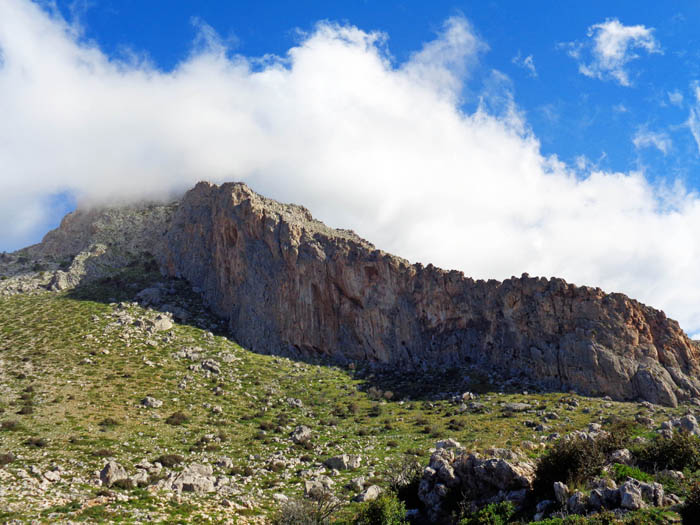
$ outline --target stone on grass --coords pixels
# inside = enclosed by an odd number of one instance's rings
[[[359,468],[361,463],[361,456],[357,455],[352,455],[342,454],[344,455],[335,456],[328,459],[324,462],[325,466],[331,469],[339,470],[339,471]]]
[[[355,499],[359,502],[366,502],[375,500],[380,495],[382,491],[380,487],[376,485],[372,485],[366,489],[358,495]]]
[[[163,402],[151,396],[146,396],[145,398],[141,400],[141,405],[142,405],[149,408],[158,408],[162,406]]]
[[[120,481],[128,479],[128,474],[124,467],[114,461],[109,461],[105,466],[100,473],[100,480],[102,481],[103,485],[109,487]]]
[[[307,442],[311,439],[312,433],[311,429],[304,425],[299,425],[293,430],[290,436],[293,442],[299,444],[303,444]]]

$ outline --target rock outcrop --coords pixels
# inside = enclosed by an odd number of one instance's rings
[[[424,469],[419,486],[418,495],[425,508],[426,513],[431,523],[437,523],[456,509],[448,507],[460,498],[473,506],[472,510],[476,510],[486,504],[504,501],[511,501],[518,504],[523,502],[531,489],[535,474],[535,466],[506,449],[493,449],[487,452],[487,457],[482,457],[477,454],[469,453],[463,449],[443,449],[433,452],[428,466]]]
[[[188,192],[176,210],[157,258],[169,276],[183,277],[200,290],[214,312],[228,320],[234,337],[242,344],[256,351],[328,356],[347,361],[362,361],[413,369],[471,363],[509,375],[521,375],[551,387],[628,399],[639,398],[669,406],[700,394],[700,348],[684,334],[677,323],[659,312],[621,294],[608,294],[597,288],[579,287],[556,278],[512,278],[502,282],[474,280],[460,273],[409,262],[381,251],[348,230],[334,230],[313,219],[307,209],[266,199],[239,182],[216,186],[203,182]]]

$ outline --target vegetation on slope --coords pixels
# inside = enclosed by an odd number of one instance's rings
[[[334,514],[336,520],[372,515],[373,510],[351,500],[365,487],[374,484],[389,490],[397,465],[411,462],[424,466],[437,439],[454,438],[471,451],[497,446],[518,449],[533,459],[544,453],[541,443],[554,433],[564,434],[616,416],[630,420],[650,417],[659,422],[680,415],[685,409],[653,408],[567,394],[525,392],[503,389],[472,370],[454,370],[435,378],[384,375],[352,366],[346,368],[248,352],[230,340],[183,283],[166,283],[175,301],[187,307],[188,321],[163,330],[156,329],[158,313],[128,301],[158,275],[135,269],[71,293],[22,294],[0,299],[0,522],[15,519],[53,523],[64,520],[91,522],[256,522],[279,511],[283,499],[294,501],[304,494],[304,481],[323,470],[323,461],[340,454],[361,454],[361,467],[334,473],[332,490],[343,504]],[[100,487],[98,473],[111,458],[132,472],[142,461],[159,462],[174,472],[193,462],[213,465],[215,476],[226,480],[217,491],[205,494],[179,494],[159,489],[157,477],[143,487]],[[312,439],[295,445],[289,435],[299,424],[311,428]],[[632,437],[651,437],[655,434],[642,424],[634,426]],[[454,396],[468,390],[480,395],[475,401],[454,401]],[[676,489],[688,492],[694,475],[690,474]],[[157,408],[142,405],[147,395],[163,404]],[[218,373],[201,365],[209,359],[215,363]]]

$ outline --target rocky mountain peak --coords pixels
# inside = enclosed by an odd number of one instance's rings
[[[300,357],[319,357],[413,371],[469,365],[507,377],[520,377],[545,387],[670,405],[700,396],[700,348],[684,334],[677,323],[658,311],[620,294],[608,294],[597,288],[579,287],[556,278],[513,277],[502,282],[474,280],[461,273],[413,263],[381,251],[351,231],[334,229],[314,219],[307,208],[266,199],[242,183],[213,184],[201,181],[178,202],[167,205],[156,204],[73,212],[39,244],[8,257],[3,271],[13,276],[0,283],[0,294],[34,287],[61,290],[98,278],[151,253],[165,275],[186,279],[202,296],[214,313],[227,320],[233,338],[254,351]],[[40,278],[19,264],[22,257],[42,261],[45,271]]]

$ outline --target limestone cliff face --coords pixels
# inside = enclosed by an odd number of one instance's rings
[[[599,289],[575,286],[560,279],[530,278],[526,275],[504,281],[475,281],[458,272],[412,264],[379,250],[349,231],[334,230],[313,219],[306,209],[265,199],[242,184],[214,185],[203,182],[187,193],[174,214],[158,257],[166,273],[185,278],[200,289],[215,312],[229,320],[232,332],[240,343],[257,351],[323,354],[346,360],[375,362],[406,368],[474,363],[510,374],[521,374],[555,388],[573,388],[585,393],[606,394],[618,399],[642,399],[669,405],[700,395],[700,348],[683,333],[678,324],[661,313],[621,294],[607,294]]]
[[[141,260],[148,254],[157,253],[161,248],[162,241],[176,204],[143,203],[139,205],[78,210],[65,216],[58,228],[47,233],[41,243],[23,249],[13,254],[0,257],[0,277],[0,296],[43,291],[47,289],[56,291],[70,289],[110,275],[137,260]]]
[[[95,245],[102,245],[124,254],[135,254],[158,251],[159,243],[164,234],[176,204],[145,204],[140,205],[80,210],[70,213],[64,217],[59,227],[47,233],[40,244],[29,247],[24,250],[31,256],[73,257]]]

